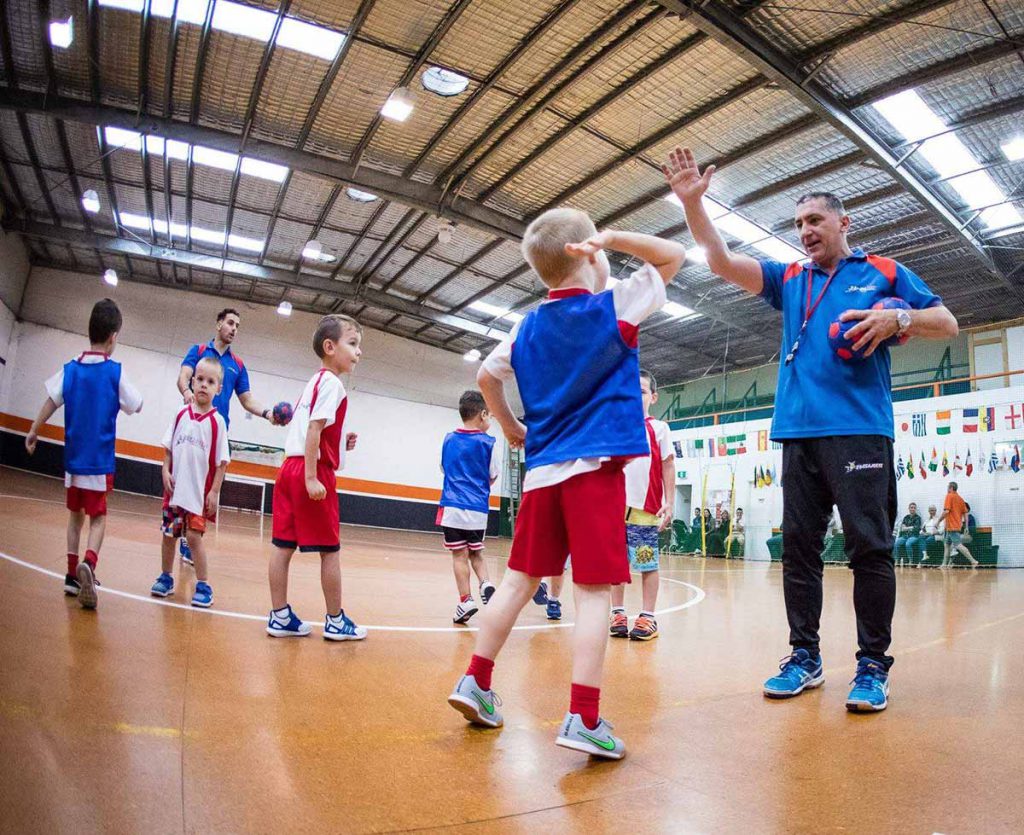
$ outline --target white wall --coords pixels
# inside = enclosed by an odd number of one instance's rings
[[[1011,406],[1019,414],[1024,412],[1024,384],[1008,388],[894,403],[896,433],[894,455],[906,460],[911,453],[918,465],[923,451],[928,462],[934,446],[941,462],[938,471],[911,480],[905,476],[897,482],[900,519],[911,501],[916,502],[924,517],[929,503],[941,509],[948,481],[958,481],[960,494],[969,502],[979,525],[993,527],[993,542],[1000,546],[999,564],[1024,564],[1024,470],[1017,474],[1005,469],[988,473],[988,459],[995,445],[1018,441],[1024,454],[1024,420],[1018,419],[1014,430],[1005,417]],[[758,451],[758,431],[770,430],[771,420],[761,420],[671,431],[673,441],[680,441],[685,457],[676,459],[677,471],[687,472],[676,483],[692,485],[693,506],[705,506],[702,498],[705,481],[708,498],[715,490],[728,490],[735,471],[736,507],[743,507],[747,525],[747,557],[754,559],[769,559],[765,541],[782,520],[782,450]],[[746,454],[722,457],[687,457],[687,441],[746,433]],[[989,433],[963,433],[962,408],[996,408],[996,431]],[[912,427],[912,414],[923,412],[928,414],[928,435],[919,438],[898,428],[905,422]],[[754,467],[774,468],[778,479],[770,488],[754,488]],[[935,411],[951,409],[950,435],[937,436]],[[952,472],[956,451],[964,465],[969,448],[974,468],[972,476]],[[948,453],[950,477],[942,477],[941,460],[944,451]]]
[[[14,348],[12,341],[14,335],[16,320],[16,313],[20,305],[29,272],[29,264],[23,243],[17,235],[0,230],[0,392],[12,366],[11,355]]]
[[[108,287],[96,276],[37,268],[33,270],[22,308],[23,323],[16,325],[6,380],[0,382],[0,408],[10,414],[32,419],[44,398],[43,380],[88,345],[85,333],[92,304],[106,295],[117,300],[125,319],[115,357],[146,399],[143,414],[119,420],[119,438],[156,445],[181,402],[175,384],[181,359],[190,346],[213,337],[216,311],[227,305],[240,310],[242,324],[234,346],[248,368],[254,396],[267,407],[281,400],[295,401],[319,364],[310,344],[318,316],[297,312],[282,318],[271,307],[220,301],[214,297],[123,281],[117,288]],[[419,487],[440,488],[439,449],[445,433],[459,425],[457,399],[465,389],[475,387],[476,364],[467,363],[458,355],[377,331],[364,331],[363,356],[355,372],[344,379],[351,400],[345,429],[360,433],[359,448],[348,458],[343,476]],[[259,419],[248,419],[236,398],[232,405],[231,439],[282,447],[286,431]],[[505,454],[500,437],[498,455]],[[60,425],[62,411],[52,421]]]

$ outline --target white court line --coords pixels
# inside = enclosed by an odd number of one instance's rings
[[[141,602],[189,611],[199,614],[217,615],[239,619],[265,622],[267,616],[214,609],[207,609],[136,594],[100,585],[97,591]],[[416,627],[385,625],[371,625],[363,624],[368,630],[398,632],[422,632],[461,633],[478,631],[478,627]],[[664,581],[687,587],[696,594],[687,601],[669,608],[656,611],[656,615],[662,615],[680,611],[700,603],[706,596],[702,589],[690,583],[663,577]],[[0,557],[14,564],[61,580],[65,579],[61,574],[2,552]],[[562,629],[574,626],[573,622],[515,626],[514,631],[533,631],[547,629]],[[306,621],[312,626],[323,627],[323,622]]]

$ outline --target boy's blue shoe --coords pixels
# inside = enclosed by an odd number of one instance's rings
[[[325,640],[341,641],[362,640],[367,637],[367,629],[356,625],[352,620],[348,618],[342,609],[338,616],[325,615],[325,622],[323,636]]]
[[[172,576],[166,572],[161,573],[151,588],[151,595],[158,597],[165,598],[173,594],[174,588],[174,580]]]
[[[194,565],[192,554],[185,537],[181,537],[179,540],[179,552],[183,561],[189,565]]]
[[[552,599],[548,599],[546,612],[548,620],[560,620],[562,616],[561,604],[559,600]]]
[[[212,588],[205,582],[200,581],[196,584],[191,602],[192,606],[204,608],[208,608],[212,605],[213,597]]]
[[[544,606],[548,603],[547,588],[548,588],[546,583],[542,581],[539,585],[537,590],[533,596],[533,602],[538,605]]]
[[[889,680],[888,672],[882,663],[871,659],[863,658],[859,660],[855,677],[852,682],[853,686],[846,701],[847,710],[855,712],[872,712],[884,710],[887,706],[887,698],[889,690]]]
[[[799,648],[780,662],[780,673],[768,679],[764,685],[764,695],[773,698],[786,698],[795,696],[807,689],[817,688],[824,683],[823,667],[821,657],[813,658],[805,648]]]
[[[309,635],[312,628],[298,618],[289,605],[280,610],[271,611],[266,629],[267,633],[275,637],[301,637]]]

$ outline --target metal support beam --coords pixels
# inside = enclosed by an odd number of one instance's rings
[[[879,141],[851,111],[849,103],[841,101],[816,81],[806,82],[806,74],[797,61],[780,50],[777,45],[748,26],[736,15],[722,5],[698,3],[693,0],[657,0],[672,11],[689,16],[687,20],[774,81],[855,144],[886,173],[902,185],[945,226],[956,234],[969,248],[973,258],[988,272],[997,273],[995,264],[971,233],[961,229],[959,218],[941,199],[905,169],[897,168],[891,151]],[[1003,50],[1006,44],[996,44]]]
[[[107,125],[154,134],[192,144],[199,144],[232,153],[240,153],[240,135],[149,115],[136,118],[135,114],[117,107],[99,106],[63,97],[47,97],[41,93],[0,89],[0,108],[22,113],[34,113],[96,125]],[[412,181],[405,177],[365,167],[357,169],[352,164],[260,140],[250,140],[246,149],[251,156],[315,176],[342,182],[423,211],[436,213],[443,196],[442,190],[434,185]],[[512,240],[520,239],[525,228],[524,222],[490,208],[463,201],[462,207],[445,213],[454,221],[493,235]]]
[[[349,282],[335,281],[319,276],[297,275],[292,271],[266,267],[251,263],[161,246],[153,246],[141,241],[87,233],[83,231],[31,222],[5,224],[4,228],[31,240],[70,246],[75,249],[206,270],[288,289],[318,293],[341,299],[353,299],[356,292]],[[359,297],[361,301],[376,307],[427,322],[485,337],[494,335],[496,330],[475,321],[364,287]]]

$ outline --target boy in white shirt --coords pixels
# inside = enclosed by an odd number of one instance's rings
[[[174,593],[173,567],[176,541],[184,535],[191,551],[197,581],[191,601],[192,606],[207,608],[212,605],[213,593],[208,581],[207,557],[203,541],[207,521],[215,521],[221,487],[230,457],[226,423],[211,401],[222,390],[223,368],[219,359],[209,356],[198,361],[192,381],[194,402],[178,412],[161,441],[165,451],[162,471],[164,488],[161,558],[162,572],[150,589],[153,596],[165,598]]]
[[[660,534],[672,523],[675,480],[675,462],[668,424],[649,417],[650,407],[657,402],[657,382],[649,371],[640,369],[640,382],[650,454],[646,457],[632,459],[625,467],[626,491],[626,526],[627,550],[631,569],[640,573],[642,578],[642,609],[630,631],[624,603],[624,585],[614,585],[611,590],[612,610],[610,628],[610,636],[642,641],[658,638],[658,628],[654,613],[659,588]]]

